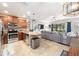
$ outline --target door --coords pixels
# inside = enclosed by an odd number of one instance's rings
[[[67,32],[71,32],[71,22],[67,22]]]

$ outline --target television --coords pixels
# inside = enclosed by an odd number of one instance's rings
[[[40,27],[40,29],[44,29],[44,25],[41,24]]]

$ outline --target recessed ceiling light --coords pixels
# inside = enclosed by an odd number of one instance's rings
[[[25,15],[21,16],[25,18]]]
[[[8,7],[8,4],[7,3],[3,3],[1,4],[5,7]]]
[[[5,9],[4,13],[8,13],[7,9],[6,11]]]
[[[25,12],[28,14],[26,15],[30,15],[30,11]]]

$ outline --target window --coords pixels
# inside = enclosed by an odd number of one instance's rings
[[[53,31],[64,32],[65,30],[65,24],[64,23],[62,24],[52,24],[51,30]]]

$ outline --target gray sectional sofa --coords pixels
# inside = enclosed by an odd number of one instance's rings
[[[62,32],[53,32],[45,31],[41,31],[41,34],[42,38],[43,38],[53,41],[67,45],[70,45],[71,38],[66,34],[68,33]]]

